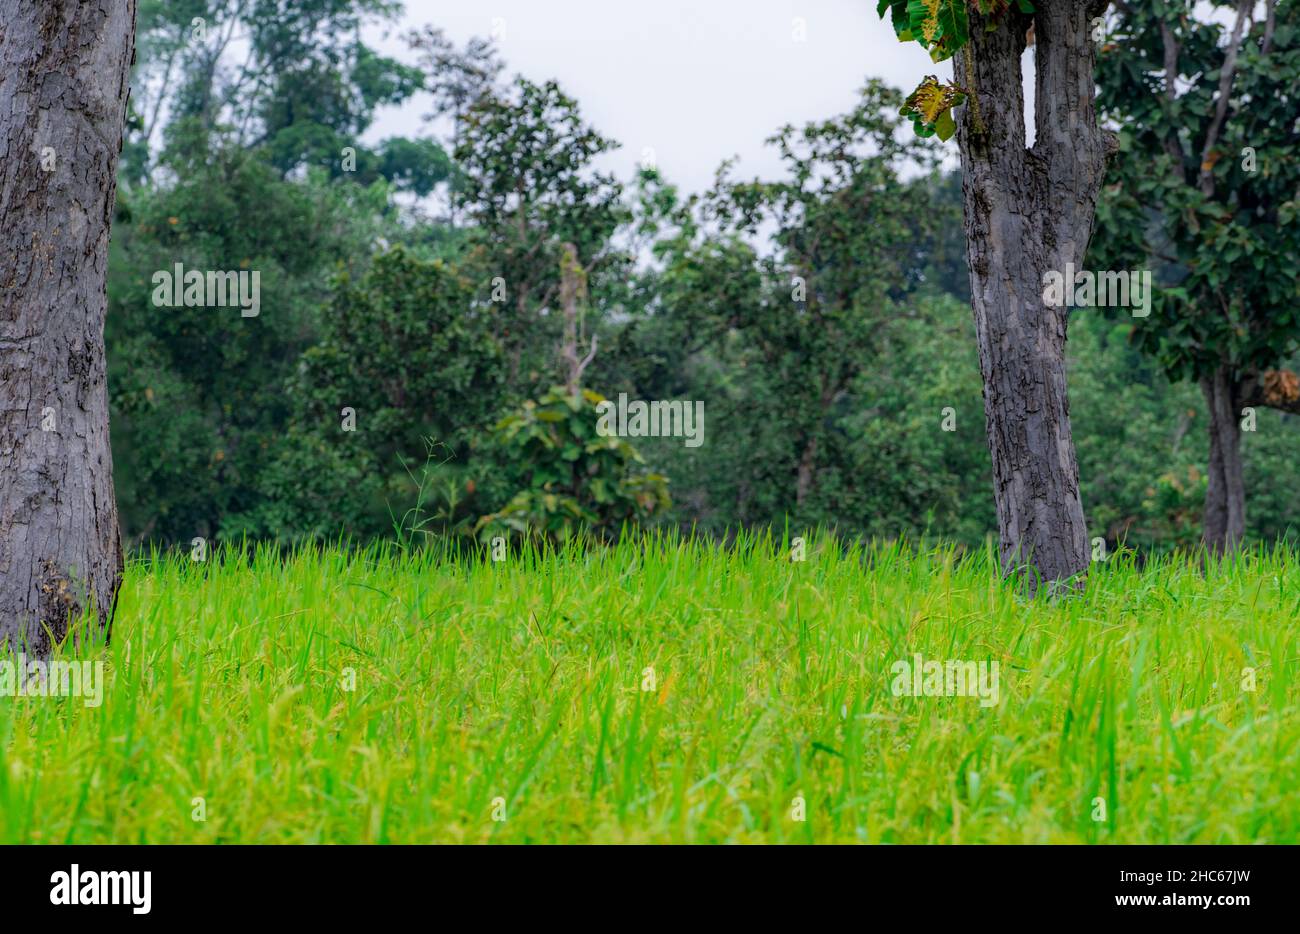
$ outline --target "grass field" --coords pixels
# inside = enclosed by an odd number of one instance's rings
[[[218,552],[199,564],[185,555],[130,562],[111,643],[79,656],[105,661],[102,706],[73,697],[0,697],[0,842],[871,842],[1241,843],[1300,841],[1300,690],[1296,686],[1300,561],[1287,551],[1257,552],[1204,572],[1195,559],[1173,559],[1138,570],[1120,558],[1095,566],[1085,597],[1026,600],[991,573],[988,556],[810,543],[805,562],[792,563],[782,545],[746,539],[729,549],[662,538],[584,553],[514,554],[501,562],[374,549],[359,554]],[[998,661],[998,703],[960,696],[894,696],[891,665],[920,653],[927,659]]]

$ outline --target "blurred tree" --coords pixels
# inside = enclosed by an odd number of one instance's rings
[[[453,153],[461,142],[463,124],[469,109],[486,97],[498,93],[497,80],[505,67],[492,40],[473,37],[459,51],[442,28],[427,25],[423,29],[411,31],[407,37],[408,44],[418,55],[417,61],[424,74],[424,88],[433,98],[433,110],[424,118],[431,123],[446,117],[451,122],[450,147]],[[453,174],[451,181],[452,195],[452,223],[456,220],[455,210],[461,187],[459,176]]]
[[[456,480],[449,499],[473,508],[474,484],[466,469],[472,440],[499,412],[501,392],[500,346],[493,334],[497,309],[473,296],[471,282],[444,260],[423,261],[398,248],[376,258],[372,268],[356,280],[343,273],[323,322],[320,340],[303,354],[286,393],[295,406],[287,441],[278,447],[261,487],[262,496],[249,523],[249,532],[288,538],[328,536],[343,531],[362,537],[383,533],[420,493],[419,483]]]
[[[1228,10],[1227,26],[1197,11],[1190,0],[1168,0],[1155,5],[1119,4],[1106,37],[1099,72],[1101,104],[1120,129],[1122,158],[1112,165],[1099,216],[1102,222],[1094,262],[1118,270],[1145,263],[1163,272],[1150,317],[1134,325],[1134,340],[1175,379],[1192,379],[1200,384],[1209,412],[1209,457],[1204,509],[1204,542],[1216,552],[1237,548],[1247,528],[1241,423],[1250,419],[1245,410],[1264,406],[1300,414],[1300,377],[1282,366],[1300,344],[1300,274],[1293,259],[1300,251],[1300,162],[1295,156],[1300,68],[1300,6],[1275,0],[1216,0],[1209,11]]]
[[[423,195],[449,176],[451,165],[446,153],[433,141],[390,138],[371,148],[359,142],[379,107],[403,102],[424,84],[420,69],[379,54],[360,39],[363,24],[396,20],[402,4],[382,0],[142,0],[139,32],[135,132],[127,148],[129,178],[140,182],[178,153],[185,165],[202,156],[219,136],[240,147],[261,149],[268,161],[283,173],[312,164],[337,175],[348,175],[364,186],[383,176],[399,188]]]
[[[295,406],[284,390],[301,353],[318,341],[319,318],[329,301],[331,274],[362,274],[378,248],[409,238],[421,254],[447,253],[456,247],[433,223],[414,224],[393,202],[396,190],[425,195],[450,176],[450,158],[437,142],[397,137],[370,148],[360,141],[379,107],[405,101],[425,80],[420,70],[380,55],[360,39],[363,25],[394,21],[401,5],[383,0],[143,0],[138,48],[135,130],[122,158],[136,184],[124,186],[110,258],[110,310],[106,330],[124,526],[132,536],[187,540],[194,535],[231,535],[265,525],[258,513],[268,480],[260,476],[272,462]],[[197,270],[252,270],[261,275],[262,311],[256,319],[210,307],[155,308],[150,301],[152,274],[178,264]]]
[[[842,117],[795,128],[788,125],[768,141],[777,147],[789,177],[781,181],[723,182],[707,209],[736,232],[756,236],[770,224],[777,251],[764,259],[766,302],[740,305],[731,324],[744,334],[751,352],[774,384],[770,401],[785,416],[794,453],[794,507],[801,509],[815,489],[821,451],[827,454],[838,441],[830,420],[834,408],[843,402],[857,375],[877,361],[880,329],[904,312],[894,303],[917,285],[916,252],[907,238],[914,209],[898,173],[904,159],[934,165],[933,150],[911,137],[899,143],[897,120],[885,115],[898,112],[901,96],[874,80],[863,89],[857,108]]]
[[[900,142],[896,114],[902,97],[874,81],[864,88],[855,110],[834,119],[785,128],[772,138],[788,171],[781,180],[734,181],[726,164],[712,193],[683,201],[655,172],[643,172],[637,192],[636,227],[654,238],[655,267],[646,272],[627,304],[646,306],[608,340],[608,355],[596,357],[594,383],[612,388],[633,384],[642,397],[706,399],[714,430],[707,450],[682,451],[648,443],[641,448],[655,463],[670,463],[678,501],[737,522],[766,521],[788,515],[801,522],[869,523],[868,489],[881,481],[862,469],[862,448],[853,434],[864,429],[856,414],[876,407],[874,398],[890,362],[882,352],[907,320],[925,314],[909,302],[918,290],[938,288],[925,280],[933,258],[919,245],[935,241],[939,224],[955,214],[932,180],[906,183],[899,175],[903,164],[932,164],[932,149],[910,136]]]
[[[507,93],[479,97],[464,115],[463,134],[455,153],[462,179],[457,201],[474,230],[465,260],[480,272],[482,294],[501,306],[501,332],[508,364],[508,385],[521,397],[535,395],[565,374],[559,307],[565,244],[571,245],[574,271],[589,280],[625,270],[626,257],[613,244],[613,235],[628,215],[621,201],[623,188],[612,176],[595,170],[594,160],[617,146],[583,122],[576,102],[551,81],[540,86],[520,77]]]
[[[382,182],[372,189],[333,185],[319,172],[302,182],[286,181],[255,154],[228,146],[195,163],[171,184],[123,193],[110,261],[110,307],[105,334],[109,348],[109,381],[119,489],[125,528],[131,536],[187,541],[195,535],[212,536],[243,528],[239,515],[257,503],[258,476],[278,443],[292,409],[283,387],[301,353],[314,343],[320,307],[328,302],[330,271],[363,267],[370,260],[371,242],[385,227],[388,191]],[[246,270],[260,273],[260,314],[243,318],[238,307],[156,307],[152,300],[154,271],[172,269],[177,262],[189,270]]]

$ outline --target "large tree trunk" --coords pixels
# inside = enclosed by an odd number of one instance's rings
[[[91,611],[106,631],[111,621],[123,565],[111,467],[104,341],[107,254],[134,41],[135,0],[0,0],[0,640],[42,655],[66,635],[69,619]]]
[[[1066,581],[1085,572],[1090,558],[1067,400],[1065,354],[1068,308],[1048,306],[1043,299],[1045,272],[1065,273],[1067,262],[1082,270],[1110,139],[1098,128],[1093,102],[1093,56],[1089,19],[1106,4],[1073,0],[1038,0],[1033,19],[1011,10],[995,30],[987,33],[985,19],[972,11],[969,43],[955,60],[954,79],[974,92],[962,112],[958,133],[963,172],[964,219],[983,382],[987,433],[992,460],[1003,569],[1030,566],[1044,582]],[[1026,149],[1021,67],[1026,31],[1032,21],[1036,31],[1036,137],[1033,149]]]
[[[1204,541],[1207,548],[1215,554],[1224,554],[1236,550],[1245,534],[1245,497],[1241,450],[1240,395],[1236,382],[1225,367],[1220,367],[1215,373],[1200,382],[1209,414],[1210,450],[1204,516]]]

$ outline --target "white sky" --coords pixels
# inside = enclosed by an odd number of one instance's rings
[[[459,47],[472,36],[497,36],[508,79],[517,73],[539,82],[553,77],[578,101],[587,122],[623,145],[600,166],[623,180],[630,178],[647,147],[666,178],[688,192],[707,189],[721,160],[740,155],[740,176],[776,175],[780,166],[774,152],[762,142],[783,124],[822,119],[850,109],[865,79],[875,76],[908,92],[928,73],[951,77],[951,62],[935,65],[918,43],[899,44],[888,22],[877,19],[875,0],[656,0],[647,4],[619,0],[406,0],[406,19],[400,31],[429,24],[443,27]],[[424,134],[420,116],[429,109],[422,95],[402,108],[383,110],[368,137]],[[375,42],[389,54],[411,61],[397,33]],[[798,19],[804,24],[806,40],[794,38]]]

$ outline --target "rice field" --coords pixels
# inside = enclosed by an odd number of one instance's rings
[[[1028,599],[995,573],[990,554],[890,544],[855,546],[824,536],[809,541],[800,561],[788,542],[746,535],[728,546],[653,534],[606,546],[514,550],[496,562],[487,551],[228,548],[194,561],[187,552],[140,555],[129,563],[110,643],[65,645],[57,659],[102,662],[101,696],[0,696],[0,842],[9,843],[810,843],[1293,843],[1300,840],[1300,689],[1296,688],[1300,565],[1289,550],[1257,550],[1220,564],[1182,555],[1137,566],[1130,555],[1095,564],[1082,596]]]

